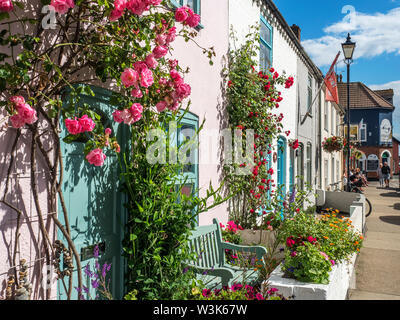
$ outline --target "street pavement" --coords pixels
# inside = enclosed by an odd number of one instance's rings
[[[365,195],[371,202],[373,207],[373,211],[366,221],[366,231],[364,243],[356,263],[356,289],[349,291],[349,300],[400,300],[400,202],[399,181],[397,176],[391,182],[390,190],[379,186],[379,182],[369,181],[369,187],[365,188]]]

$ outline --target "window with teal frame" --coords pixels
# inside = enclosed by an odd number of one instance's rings
[[[264,71],[264,72],[268,70],[272,65],[273,42],[273,30],[272,28],[267,21],[263,16],[261,16],[260,31],[260,69]]]
[[[182,193],[186,195],[193,194],[196,196],[198,195],[199,181],[199,170],[198,161],[199,157],[198,146],[198,137],[196,137],[199,127],[198,117],[188,111],[181,120],[175,133],[171,131],[169,134],[172,146],[182,146],[186,141],[195,138],[196,136],[195,145],[193,148],[188,148],[185,157],[187,164],[184,165],[182,170],[176,179],[176,191],[182,186]]]
[[[187,6],[193,9],[193,10],[196,14],[201,15],[201,0],[171,0],[171,3],[176,7]],[[199,26],[197,28],[201,29],[204,28],[200,23]]]

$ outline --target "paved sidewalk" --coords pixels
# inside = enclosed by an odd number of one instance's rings
[[[369,187],[365,189],[365,194],[371,202],[373,207],[373,211],[366,221],[366,236],[364,241],[364,245],[358,258],[356,266],[356,289],[349,292],[349,300],[400,300],[400,194],[397,189],[399,185],[398,177],[391,181],[391,189],[386,189],[379,187],[379,182],[374,181],[369,183]]]

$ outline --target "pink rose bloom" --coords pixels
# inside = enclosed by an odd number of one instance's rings
[[[170,75],[173,80],[176,83],[174,84],[179,84],[183,82],[183,80],[179,73],[174,69],[170,71]]]
[[[122,117],[125,124],[130,125],[138,121],[142,118],[143,106],[138,103],[136,103],[132,105],[130,109],[126,109],[122,112],[121,117]]]
[[[54,7],[56,12],[60,14],[65,14],[70,8],[74,8],[74,4],[75,5],[73,0],[51,0],[51,1],[50,5]]]
[[[168,106],[166,102],[164,101],[160,101],[156,106],[158,112],[160,112],[164,111],[167,107]]]
[[[176,68],[178,64],[178,60],[174,59],[175,60],[169,60],[168,64],[169,62],[169,65],[170,69],[174,69]]]
[[[168,80],[164,78],[160,78],[159,83],[161,85],[166,85],[168,81],[166,81]]]
[[[134,103],[129,110],[132,116],[133,121],[135,122],[139,121],[142,117],[143,107],[142,105],[138,103]]]
[[[151,5],[158,5],[163,1],[161,0],[145,0],[146,4]]]
[[[138,88],[134,88],[131,92],[132,97],[137,98],[142,98],[143,96],[143,95],[142,91]]]
[[[165,56],[168,52],[168,47],[164,46],[158,46],[154,48],[153,53],[155,58],[158,59],[159,59]]]
[[[31,124],[37,121],[38,118],[37,117],[36,110],[32,108],[29,104],[23,103],[18,105],[17,106],[18,113],[25,123]]]
[[[127,0],[115,0],[114,2],[114,6],[115,10],[122,11],[124,11],[127,5]]]
[[[122,113],[122,111],[118,110],[117,110],[113,112],[113,115],[112,113],[115,122],[119,123],[123,122]]]
[[[127,4],[127,9],[133,13],[139,16],[143,14],[143,12],[149,9],[148,4],[143,0],[129,0]]]
[[[141,78],[140,82],[141,86],[145,87],[146,88],[150,87],[154,82],[153,75],[152,71],[150,69],[146,69],[141,72]]]
[[[196,14],[192,14],[194,15],[190,15],[188,19],[186,19],[185,23],[191,27],[193,27],[191,28],[197,27],[200,22],[200,15]]]
[[[158,63],[154,56],[154,54],[150,54],[146,57],[145,61],[148,67],[152,69],[155,69],[158,65]]]
[[[160,35],[157,35],[155,40],[158,45],[165,45],[166,43],[166,41],[167,35],[163,34],[158,34]]]
[[[117,20],[122,16],[123,12],[124,11],[120,11],[116,9],[113,9],[111,13],[109,18],[111,22],[112,21],[116,21]]]
[[[176,92],[179,98],[182,99],[187,98],[191,93],[191,89],[190,85],[183,83],[181,83],[176,86]]]
[[[95,122],[90,118],[86,115],[84,115],[79,119],[79,123],[81,127],[81,132],[88,132],[86,131],[92,132],[95,127]]]
[[[105,129],[105,134],[109,136],[110,135],[112,134],[112,129],[108,128]]]
[[[25,122],[23,118],[18,114],[11,116],[10,119],[13,127],[17,129],[23,127],[25,124]]]
[[[13,5],[11,1],[12,0],[0,0],[0,12],[9,12],[13,10]]]
[[[175,20],[178,22],[182,22],[186,21],[186,20],[189,16],[187,11],[187,7],[185,6],[178,8],[175,12]]]
[[[81,126],[78,120],[69,119],[65,119],[65,123],[67,130],[70,134],[76,135],[82,132],[81,130]]]
[[[13,96],[9,98],[9,101],[18,107],[18,105],[21,105],[25,103],[25,101],[24,97],[20,96]]]
[[[173,28],[169,29],[166,39],[166,41],[168,44],[174,41],[176,37],[176,27],[171,27]]]
[[[121,80],[123,84],[125,87],[129,87],[135,85],[137,82],[139,78],[139,76],[138,72],[131,68],[126,68],[122,74],[121,75]]]
[[[134,63],[133,67],[139,74],[143,71],[147,69],[148,69],[148,67],[145,61],[138,61]]]
[[[97,166],[102,166],[104,163],[105,158],[106,160],[106,156],[103,152],[103,150],[98,148],[91,151],[86,157],[86,158],[90,164]]]

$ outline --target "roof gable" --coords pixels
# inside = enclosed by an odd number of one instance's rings
[[[394,110],[394,106],[377,93],[369,88],[361,82],[354,82],[350,84],[350,108],[382,108],[387,109]],[[339,102],[341,106],[347,106],[347,83],[340,82],[338,84]]]

